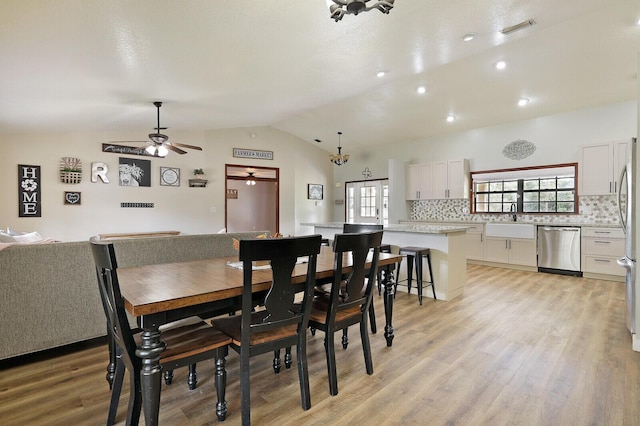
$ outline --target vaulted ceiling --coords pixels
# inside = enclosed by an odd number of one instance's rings
[[[388,16],[376,11],[346,16],[339,22],[331,21],[325,0],[102,0],[1,0],[0,5],[0,132],[67,131],[149,131],[155,126],[154,100],[163,100],[162,124],[176,130],[270,126],[290,133],[333,152],[337,141],[336,131],[343,131],[342,144],[353,148],[413,140],[596,105],[636,99],[638,55],[640,48],[640,3],[636,0],[504,0],[482,1],[444,0],[398,0]],[[506,36],[498,31],[531,18],[537,23]],[[517,107],[519,98],[530,99],[525,107]],[[467,33],[476,33],[472,41],[462,41]],[[506,61],[504,70],[494,68],[498,61]],[[447,115],[455,116],[454,122],[446,122]]]

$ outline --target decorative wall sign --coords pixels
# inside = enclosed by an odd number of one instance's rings
[[[98,176],[102,181],[104,183],[110,183],[107,174],[109,169],[107,164],[100,162],[92,162],[91,178],[91,182],[96,183],[98,180]]]
[[[80,159],[71,157],[63,157],[60,161],[60,179],[62,183],[77,184],[81,182],[82,178],[82,163]]]
[[[150,154],[144,149],[139,149],[142,147],[134,147],[115,144],[109,143],[102,143],[102,151],[105,152],[120,154],[130,155],[149,156],[154,157],[163,158],[156,154]]]
[[[180,168],[164,167],[160,167],[160,186],[180,186]]]
[[[367,167],[366,166],[362,173],[363,177],[366,179],[368,179],[372,177],[372,173],[370,169]]]
[[[248,158],[268,160],[273,160],[273,151],[267,151],[247,149],[237,148],[233,148],[233,157],[242,158]]]
[[[507,158],[515,160],[520,160],[526,158],[530,156],[535,152],[536,148],[535,144],[531,142],[524,140],[515,140],[504,147],[502,151],[503,155]]]
[[[227,189],[226,192],[226,198],[229,199],[237,199],[238,197],[238,190],[236,189]]]
[[[67,205],[80,205],[81,203],[81,193],[79,192],[64,192],[64,204]]]
[[[313,200],[322,200],[323,198],[323,185],[319,184],[308,184],[308,199]]]
[[[133,159],[123,157],[119,157],[119,176],[120,186],[133,186],[150,187],[151,183],[150,174],[151,164],[149,160]]]
[[[41,167],[32,165],[18,165],[18,177],[19,217],[41,217],[41,189],[40,185],[41,171]]]

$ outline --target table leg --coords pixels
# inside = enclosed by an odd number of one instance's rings
[[[166,344],[160,340],[160,332],[156,323],[147,328],[141,334],[142,343],[136,350],[136,355],[142,360],[142,368],[140,373],[142,396],[143,409],[145,417],[145,423],[147,426],[152,425],[158,425],[162,373],[159,361],[161,352],[165,349]]]
[[[392,346],[392,342],[394,337],[394,330],[392,324],[393,301],[394,297],[394,290],[395,282],[393,274],[393,267],[388,267],[383,270],[383,282],[385,289],[384,299],[385,319],[385,330],[384,335],[387,342],[387,346]]]

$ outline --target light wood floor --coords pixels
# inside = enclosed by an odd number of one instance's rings
[[[312,408],[306,412],[301,409],[297,373],[293,368],[274,376],[270,354],[252,359],[252,419],[255,424],[363,425],[367,424],[496,425],[640,425],[640,353],[632,352],[630,335],[625,326],[624,284],[621,283],[469,265],[466,294],[450,302],[427,300],[419,307],[416,295],[397,294],[394,316],[396,338],[392,348],[386,347],[381,331],[371,337],[375,374],[366,376],[357,328],[350,330],[351,344],[348,350],[337,349],[339,396],[329,397],[322,333],[308,339]],[[105,424],[110,391],[104,378],[107,353],[105,344],[66,355],[0,370],[0,424],[95,425]],[[196,391],[187,390],[185,369],[176,371],[173,386],[163,386],[160,421],[168,425],[199,425],[216,424],[211,362],[198,363],[199,381]],[[227,397],[230,413],[224,425],[240,425],[240,414],[238,354],[229,352]],[[124,424],[128,392],[123,392],[118,421]],[[379,328],[383,322],[382,298],[375,297]]]

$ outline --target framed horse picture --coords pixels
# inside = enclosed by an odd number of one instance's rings
[[[136,159],[121,157],[119,159],[119,178],[120,186],[149,187],[151,186],[151,164],[150,160]]]

